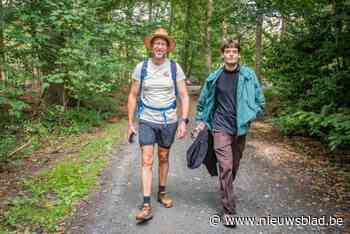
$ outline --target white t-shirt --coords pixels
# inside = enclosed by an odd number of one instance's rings
[[[154,64],[149,58],[147,68],[147,74],[144,78],[142,86],[143,94],[142,93],[139,95],[143,95],[143,99],[146,104],[152,107],[159,108],[163,108],[168,106],[172,104],[175,99],[175,90],[173,81],[171,75],[171,64],[169,59],[165,59],[165,63],[158,65]],[[164,118],[161,112],[152,110],[148,108],[144,108],[144,111],[140,115],[140,119],[160,124],[164,124]],[[176,109],[171,109],[166,112],[167,123],[175,123],[177,120]],[[135,68],[133,72],[133,79],[140,81],[141,73],[142,66],[143,62],[140,62]],[[177,68],[176,79],[178,88],[179,86],[179,81],[183,80],[185,79],[185,75],[181,67],[176,63]]]

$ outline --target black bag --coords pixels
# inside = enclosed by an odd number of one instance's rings
[[[218,172],[216,164],[217,164],[217,159],[214,151],[213,142],[213,137],[210,131],[209,131],[206,126],[202,131],[200,131],[198,135],[187,151],[186,155],[187,157],[187,164],[188,168],[193,169],[197,168],[203,163],[206,167],[208,171],[211,176],[217,176]]]

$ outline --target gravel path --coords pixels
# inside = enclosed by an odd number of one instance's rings
[[[239,225],[233,230],[224,227],[220,224],[215,226],[209,224],[209,217],[221,211],[221,207],[219,198],[217,177],[210,177],[204,166],[194,170],[187,169],[185,153],[192,141],[188,138],[181,141],[176,141],[171,151],[170,169],[167,190],[174,201],[174,208],[166,209],[156,202],[157,176],[158,161],[154,158],[152,203],[154,211],[154,218],[147,223],[140,225],[136,225],[134,215],[142,198],[140,190],[140,169],[139,150],[137,144],[125,144],[113,155],[113,159],[101,177],[102,183],[101,190],[93,192],[87,202],[83,202],[79,205],[75,216],[68,220],[66,233],[84,234],[147,233],[283,233],[342,233],[344,226],[290,225]],[[240,216],[260,217],[295,216],[308,216],[317,217],[326,216],[327,222],[329,216],[334,216],[336,210],[333,206],[322,201],[321,195],[314,194],[307,188],[299,185],[285,169],[274,166],[268,156],[264,156],[261,149],[257,149],[249,143],[249,137],[235,184],[235,192],[237,204],[237,211]]]

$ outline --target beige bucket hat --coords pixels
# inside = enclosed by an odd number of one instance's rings
[[[145,37],[144,42],[146,48],[150,50],[152,49],[152,47],[151,43],[154,38],[162,38],[168,41],[168,46],[169,44],[168,51],[169,52],[171,52],[176,46],[176,44],[175,39],[174,39],[168,35],[168,33],[164,28],[160,28],[158,29],[150,35]]]

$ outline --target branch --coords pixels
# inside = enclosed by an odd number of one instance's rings
[[[29,140],[28,142],[21,146],[16,149],[8,155],[8,158],[12,157],[13,155],[19,152],[30,145],[32,141],[33,140]]]

